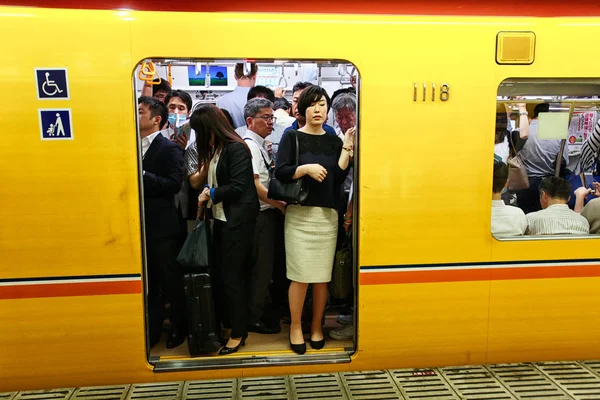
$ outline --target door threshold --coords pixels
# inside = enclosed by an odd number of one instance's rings
[[[154,365],[154,372],[170,372],[196,370],[221,369],[226,369],[250,367],[265,367],[299,365],[335,364],[344,363],[349,363],[354,350],[350,348],[342,349],[340,347],[339,351],[330,351],[326,353],[315,350],[309,350],[303,355],[299,355],[291,351],[278,351],[267,353],[239,353],[228,356],[209,356],[190,358],[192,357],[161,357],[151,358],[150,363]]]

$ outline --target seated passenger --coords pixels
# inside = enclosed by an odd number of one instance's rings
[[[527,219],[523,211],[517,207],[506,205],[501,198],[503,191],[508,187],[508,165],[500,161],[494,161],[492,205],[492,209],[491,230],[493,235],[497,237],[516,236],[524,235],[527,229]]]
[[[596,198],[591,200],[584,206],[585,199],[588,194],[592,194],[595,196],[600,196],[600,183],[594,181],[594,193],[591,193],[591,189],[583,187],[578,188],[575,192],[576,199],[575,211],[580,213],[587,220],[590,225],[590,234],[600,234],[600,198]]]
[[[569,208],[566,203],[570,200],[571,186],[567,180],[557,177],[547,177],[542,180],[540,187],[540,203],[543,209],[539,211],[527,214],[528,226],[527,234],[532,235],[589,234],[589,223],[585,218]]]

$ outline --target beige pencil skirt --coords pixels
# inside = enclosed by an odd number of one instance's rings
[[[292,281],[307,283],[323,283],[331,281],[332,271],[336,247],[338,228],[338,214],[336,210],[329,208],[290,205],[286,207],[285,222],[286,277]]]

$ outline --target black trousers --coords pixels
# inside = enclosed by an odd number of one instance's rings
[[[518,207],[522,209],[525,214],[532,212],[538,211],[542,209],[540,202],[540,196],[539,187],[543,178],[539,177],[529,177],[529,188],[517,191],[516,190],[517,199],[517,203]]]
[[[232,329],[231,338],[239,338],[247,334],[248,315],[247,300],[246,277],[252,266],[252,247],[254,243],[254,234],[256,221],[249,222],[232,229],[228,227],[226,222],[215,220],[213,234],[215,254],[212,272],[215,309],[218,323],[222,323],[224,327]]]
[[[274,313],[270,310],[265,310],[265,302],[274,272],[276,262],[278,270],[282,268],[285,274],[285,260],[282,265],[281,254],[284,250],[281,246],[283,239],[282,231],[283,227],[283,215],[279,210],[273,209],[268,209],[260,212],[257,218],[252,251],[252,268],[247,279],[248,285],[248,293],[249,323],[253,324],[258,322],[264,317],[268,318]]]
[[[150,335],[150,343],[157,343],[160,339],[164,315],[164,305],[165,299],[169,299],[171,306],[171,313],[170,320],[174,329],[185,331],[187,324],[184,288],[183,283],[183,275],[176,260],[179,249],[179,238],[175,236],[156,239],[147,240],[147,257],[149,292],[148,296]]]

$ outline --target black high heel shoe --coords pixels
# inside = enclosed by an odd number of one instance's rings
[[[322,350],[325,344],[325,339],[323,338],[324,339],[317,341],[312,341],[314,340],[310,339],[310,344],[312,348],[316,350]]]
[[[232,354],[238,351],[241,346],[245,346],[245,341],[249,335],[245,334],[247,335],[243,336],[240,342],[237,346],[232,348],[225,346],[220,350],[218,354],[221,355],[227,355]]]
[[[300,355],[305,354],[306,350],[306,343],[298,344],[292,344],[291,339],[291,331],[289,334],[289,343],[292,350],[296,353]]]

